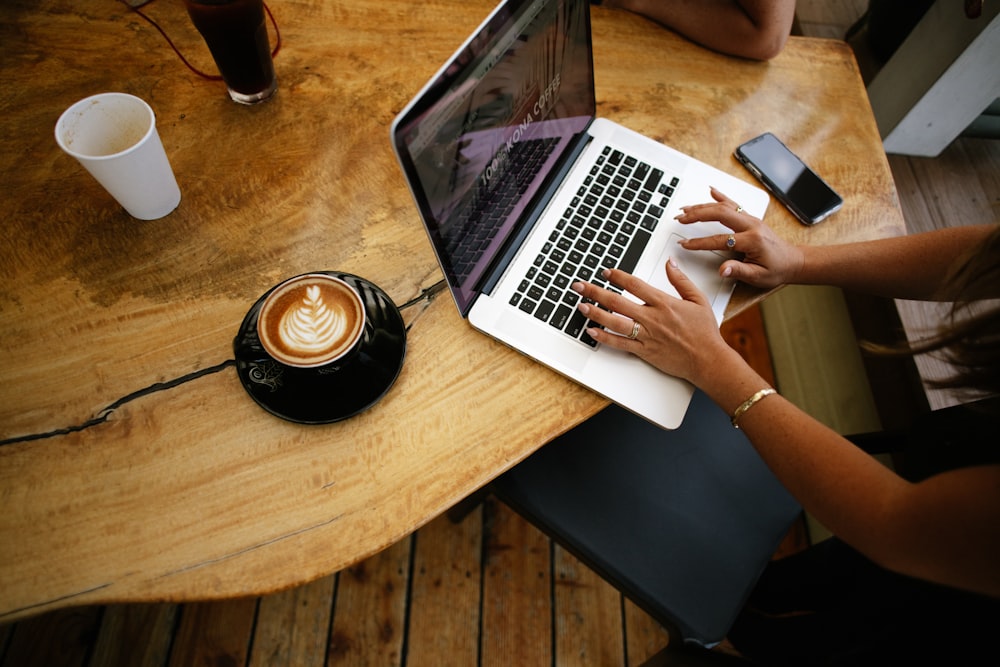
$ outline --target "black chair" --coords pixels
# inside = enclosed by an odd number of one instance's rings
[[[666,653],[701,652],[722,640],[768,561],[801,509],[774,477],[742,433],[731,426],[729,418],[702,393],[697,391],[683,424],[677,431],[664,431],[614,405],[545,446],[492,484],[490,491],[591,568],[667,628],[672,637]],[[695,664],[680,659],[669,664]]]

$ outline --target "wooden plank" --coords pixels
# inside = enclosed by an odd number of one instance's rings
[[[11,632],[3,663],[4,667],[16,667],[42,665],[49,667],[72,667],[85,665],[87,656],[99,625],[102,611],[100,607],[91,606],[66,609],[31,618],[17,623]]]
[[[162,667],[167,663],[179,608],[176,604],[163,603],[159,604],[144,604],[110,605],[105,607],[100,629],[89,667]]]
[[[371,665],[375,667],[389,667],[402,665],[407,589],[412,538],[407,537],[375,555],[339,573],[334,610],[334,615],[327,656],[328,665]]]
[[[457,524],[443,515],[420,529],[415,538],[415,555],[410,597],[406,663],[408,667],[462,667],[476,664],[478,659],[481,591],[482,516],[484,511],[480,505]]]
[[[587,667],[593,665],[607,665],[622,664],[625,654],[623,628],[622,596],[620,592],[557,544],[554,551],[553,561],[555,585],[556,663],[561,667]]]
[[[773,367],[766,337],[764,333],[764,326],[760,306],[756,305],[745,310],[722,324],[720,331],[723,337],[766,382],[773,385],[775,381]]]
[[[641,665],[665,647],[670,641],[669,633],[665,628],[626,597],[624,603],[624,626],[626,642],[626,666],[631,667]]]
[[[326,656],[336,578],[335,574],[296,588],[261,598],[256,626],[250,663],[251,667],[295,667],[324,666]]]
[[[186,604],[180,610],[181,618],[170,657],[170,667],[189,667],[198,666],[213,667],[217,665],[241,665],[246,663],[258,604],[258,598],[238,598],[227,600]]]
[[[536,528],[503,504],[491,497],[485,503],[485,552],[482,601],[481,667],[506,667],[510,665],[522,667],[549,667],[552,663],[552,608],[550,541]]]

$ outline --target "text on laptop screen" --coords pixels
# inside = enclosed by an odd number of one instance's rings
[[[415,105],[400,124],[398,152],[412,182],[420,183],[413,192],[460,310],[465,314],[488,267],[544,185],[547,176],[595,115],[588,4],[577,0],[530,0],[509,3],[495,15],[428,87],[422,99],[430,102]]]

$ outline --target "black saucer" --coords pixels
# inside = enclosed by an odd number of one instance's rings
[[[331,271],[318,271],[342,280],[354,287],[364,300],[367,314],[365,329],[359,348],[347,361],[338,366],[308,369],[291,367],[278,363],[264,351],[257,334],[257,319],[260,308],[270,290],[260,297],[249,310],[233,343],[238,376],[244,388],[253,399],[267,411],[283,419],[302,424],[319,424],[336,422],[358,414],[378,402],[393,384],[402,367],[406,349],[406,331],[400,312],[390,298],[376,285],[353,274]]]

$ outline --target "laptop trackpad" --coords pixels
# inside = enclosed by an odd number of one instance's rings
[[[653,286],[674,296],[679,296],[676,290],[667,278],[665,268],[667,260],[672,257],[679,267],[706,296],[714,307],[720,294],[730,291],[732,287],[732,281],[723,279],[719,276],[719,268],[726,258],[720,254],[713,251],[694,251],[685,249],[678,243],[684,238],[674,232],[670,237],[655,265],[652,273],[646,281]]]

